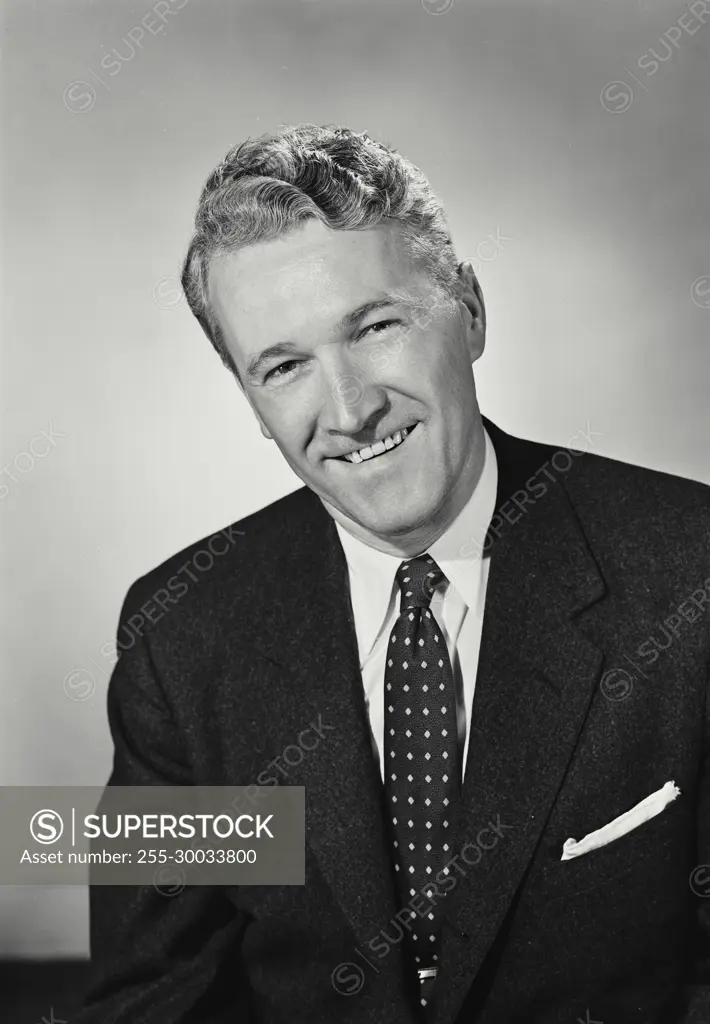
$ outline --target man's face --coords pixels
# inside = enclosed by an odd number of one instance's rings
[[[471,364],[481,353],[484,340],[484,313],[475,277],[467,267],[461,272],[462,298],[445,300],[428,274],[408,257],[400,231],[394,223],[357,231],[333,231],[314,219],[284,236],[214,260],[210,270],[210,300],[248,399],[266,436],[274,439],[291,468],[339,520],[338,512],[375,537],[395,541],[461,507],[476,481],[471,478],[474,443],[480,424]],[[360,451],[351,462],[344,455]]]

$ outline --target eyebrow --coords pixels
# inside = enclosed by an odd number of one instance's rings
[[[412,299],[404,293],[396,293],[386,294],[365,302],[342,316],[335,326],[335,331],[341,333],[351,330],[357,323],[369,314],[376,311],[393,305],[406,303]],[[293,341],[283,341],[270,346],[251,359],[247,365],[246,372],[249,377],[255,376],[266,362],[275,357],[291,354],[298,351],[299,346]]]

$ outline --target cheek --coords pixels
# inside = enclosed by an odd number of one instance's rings
[[[270,433],[281,449],[296,454],[303,448],[309,436],[309,426],[312,422],[313,417],[303,396],[296,393],[296,389],[292,389],[289,395],[284,388],[283,394],[261,395],[254,403],[255,410],[266,425]]]
[[[462,358],[459,347],[453,346],[432,365],[429,389],[429,402],[436,411],[441,425],[441,443],[449,468],[453,471],[457,470],[470,448],[473,432],[477,405],[471,365],[467,358]]]
[[[436,348],[431,347],[427,370],[431,390],[437,397],[445,408],[461,405],[465,407],[474,396],[471,364],[466,351],[457,336],[438,339]]]

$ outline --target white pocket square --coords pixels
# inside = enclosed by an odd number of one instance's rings
[[[572,838],[567,839],[563,845],[562,861],[568,860],[607,844],[624,835],[659,813],[681,793],[673,781],[669,781],[662,788],[646,797],[642,801],[601,828],[587,835],[579,841]]]

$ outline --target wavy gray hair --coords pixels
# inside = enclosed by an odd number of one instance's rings
[[[422,263],[440,289],[453,297],[458,282],[456,257],[442,207],[422,172],[393,149],[342,126],[301,124],[232,147],[205,183],[198,204],[193,235],[182,269],[182,285],[190,308],[224,363],[239,380],[238,372],[209,304],[209,267],[213,257],[274,238],[313,218],[336,230],[367,229],[388,220],[399,223],[408,255]]]

